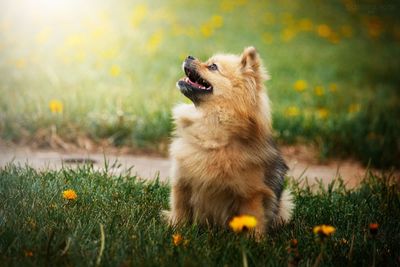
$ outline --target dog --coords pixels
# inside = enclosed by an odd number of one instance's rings
[[[173,162],[171,172],[170,211],[165,212],[169,224],[173,226],[189,223],[195,223],[227,227],[232,218],[239,215],[250,215],[255,217],[258,223],[252,231],[258,237],[264,236],[269,229],[290,220],[294,206],[290,191],[284,188],[284,178],[288,168],[272,138],[272,130],[270,105],[263,82],[269,78],[255,47],[246,47],[241,55],[218,54],[203,62],[191,56],[187,57],[182,66],[186,76],[177,82],[177,86],[183,95],[190,99],[193,104],[179,104],[173,110],[173,119],[176,126],[170,147],[170,156]]]

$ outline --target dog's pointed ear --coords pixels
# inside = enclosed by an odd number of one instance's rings
[[[254,47],[250,46],[250,47],[245,48],[241,56],[241,66],[243,70],[250,68],[251,69],[256,72],[260,69],[261,61],[259,55],[257,51]]]

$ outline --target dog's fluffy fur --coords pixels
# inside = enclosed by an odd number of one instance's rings
[[[272,139],[271,116],[269,100],[265,92],[264,82],[268,77],[257,51],[252,47],[247,47],[240,56],[221,54],[215,55],[204,63],[192,57],[188,58],[184,64],[186,73],[189,78],[178,83],[182,92],[194,102],[194,104],[180,104],[174,108],[173,115],[176,129],[170,149],[170,155],[173,161],[173,166],[171,171],[172,185],[170,200],[170,211],[166,212],[169,223],[175,225],[190,222],[223,226],[227,226],[232,217],[243,214],[252,215],[257,219],[256,235],[261,236],[272,226],[289,221],[293,210],[291,193],[282,187],[287,167]],[[197,83],[188,82],[191,72],[195,72],[209,88],[207,92],[196,91],[190,86]]]

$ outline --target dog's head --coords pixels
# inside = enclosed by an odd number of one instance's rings
[[[264,88],[263,82],[267,79],[267,75],[263,67],[258,53],[254,47],[249,47],[244,49],[243,53],[239,55],[218,54],[203,62],[191,56],[187,57],[183,64],[183,70],[187,76],[178,81],[177,85],[181,92],[193,102],[197,106],[208,106],[213,105],[215,106],[228,105],[234,108],[236,106],[243,108],[256,104],[258,92]]]

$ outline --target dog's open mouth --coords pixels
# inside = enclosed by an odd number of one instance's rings
[[[197,89],[209,91],[213,90],[211,84],[200,76],[194,69],[190,69],[185,66],[184,69],[185,73],[187,77],[186,77],[182,80],[187,83],[193,87]]]

